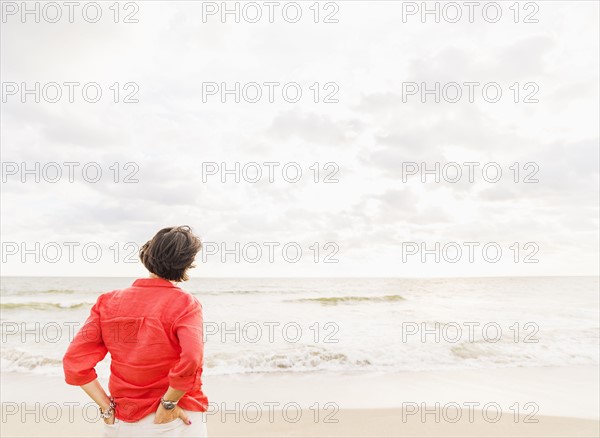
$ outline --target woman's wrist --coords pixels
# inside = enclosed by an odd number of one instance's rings
[[[169,386],[167,390],[163,395],[162,399],[170,401],[177,402],[184,396],[185,392],[185,391],[178,390],[173,388]]]
[[[111,397],[109,398],[108,398],[106,402],[101,405],[99,405],[100,413],[103,418],[109,418],[113,415],[115,414],[115,409],[116,405],[113,398]]]

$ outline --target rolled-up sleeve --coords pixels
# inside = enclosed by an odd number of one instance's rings
[[[89,316],[69,346],[63,358],[63,367],[66,383],[78,386],[84,385],[96,379],[97,375],[95,368],[96,364],[102,360],[106,355],[108,351],[103,341],[100,322],[100,310],[102,294],[92,308]]]
[[[172,367],[169,373],[169,383],[172,388],[183,391],[189,391],[193,389],[198,385],[200,376],[202,371],[204,343],[203,340],[203,327],[202,306],[195,297],[191,297],[189,304],[181,315],[174,322],[172,328],[179,342],[181,350],[179,361]]]

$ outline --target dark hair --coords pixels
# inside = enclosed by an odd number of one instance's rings
[[[146,268],[152,273],[162,278],[173,281],[188,281],[187,270],[194,267],[193,263],[196,255],[202,249],[202,244],[199,238],[193,234],[190,226],[179,226],[164,228],[157,232],[155,236],[141,247],[139,253],[140,259]]]

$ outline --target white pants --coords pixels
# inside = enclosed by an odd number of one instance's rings
[[[194,411],[185,411],[192,424],[187,425],[179,418],[171,422],[159,424],[154,424],[155,412],[149,415],[136,422],[127,422],[116,419],[114,424],[110,425],[106,424],[103,425],[104,430],[103,437],[184,437],[207,438],[206,419],[206,413]]]

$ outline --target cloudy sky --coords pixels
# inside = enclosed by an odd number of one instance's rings
[[[457,10],[440,4],[440,23],[431,15],[410,14],[412,2],[370,1],[323,2],[311,9],[312,2],[281,2],[271,17],[265,3],[241,4],[239,24],[233,15],[209,14],[220,2],[121,2],[118,16],[103,2],[101,18],[94,24],[94,9],[74,10],[72,24],[65,6],[58,21],[54,9],[40,7],[40,20],[3,6],[1,37],[2,113],[2,275],[137,276],[145,272],[135,260],[135,249],[165,225],[188,224],[204,239],[206,251],[195,273],[202,276],[406,276],[598,275],[599,205],[598,2],[521,2],[517,12],[501,1],[501,17],[495,21],[496,9],[462,10],[462,19],[454,20]],[[418,170],[434,168],[440,166],[440,181]],[[223,171],[223,162],[230,171],[239,163],[240,179]],[[435,89],[438,82],[441,98],[420,92]],[[69,83],[75,81],[73,102],[69,102]],[[71,183],[68,163],[76,163]],[[238,82],[240,99],[230,92]],[[498,182],[493,182],[498,168],[503,172]],[[103,173],[93,184],[98,167]]]

